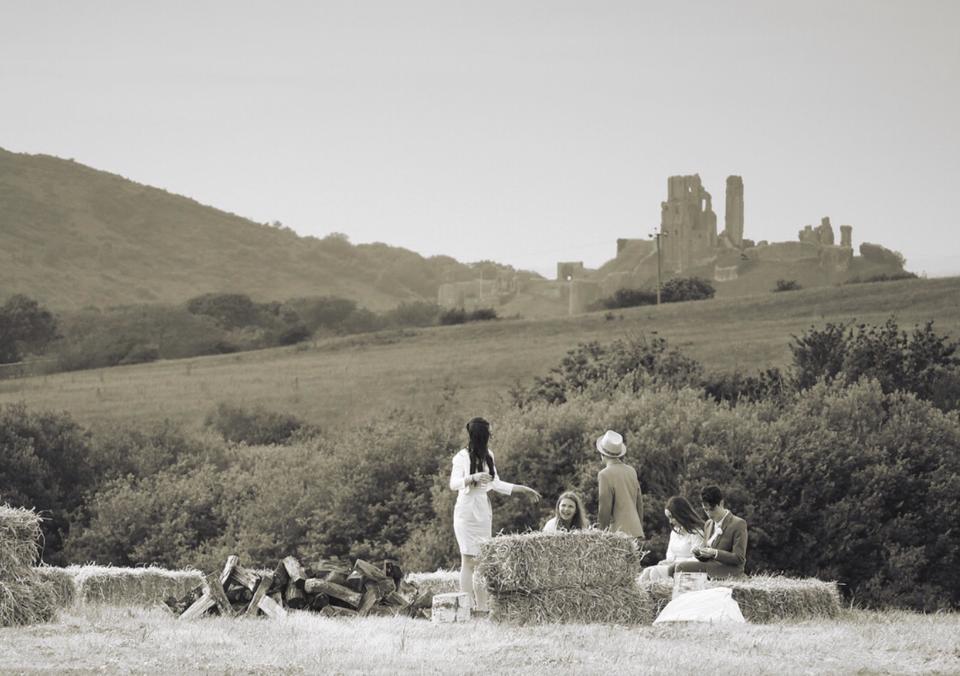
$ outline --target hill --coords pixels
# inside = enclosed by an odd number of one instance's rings
[[[446,256],[425,258],[411,251],[378,243],[351,245],[344,236],[300,237],[290,229],[260,224],[177,195],[73,162],[45,155],[16,154],[0,149],[0,299],[22,292],[57,310],[149,302],[177,303],[206,292],[242,292],[261,302],[301,296],[332,295],[350,298],[371,309],[382,310],[413,299],[435,301],[440,282],[473,279],[477,270]]]
[[[960,338],[960,277],[830,287],[739,298],[724,298],[544,320],[509,320],[334,338],[292,347],[13,380],[0,381],[0,404],[22,401],[32,407],[66,410],[84,422],[115,420],[143,421],[167,418],[196,424],[220,401],[284,411],[329,428],[370,419],[398,406],[431,411],[444,404],[465,416],[493,413],[515,384],[529,385],[534,376],[545,374],[569,350],[585,340],[608,342],[625,336],[657,333],[712,370],[755,370],[789,363],[789,338],[816,324],[853,320],[880,324],[893,314],[904,328],[933,319],[938,332]]]

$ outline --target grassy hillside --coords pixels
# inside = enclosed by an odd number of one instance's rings
[[[711,369],[757,369],[789,362],[789,338],[814,324],[854,319],[878,324],[894,313],[904,329],[932,318],[938,331],[960,338],[960,277],[867,284],[629,309],[616,312],[611,321],[602,313],[550,320],[511,320],[330,339],[294,347],[14,380],[0,381],[0,403],[23,401],[31,406],[67,410],[82,421],[171,419],[196,424],[219,400],[286,411],[323,426],[337,426],[372,417],[394,406],[431,411],[447,398],[462,415],[490,413],[516,382],[528,384],[534,376],[543,374],[579,342],[590,340],[606,342],[625,336],[657,332]]]
[[[382,244],[352,245],[341,237],[301,238],[290,230],[257,223],[127,179],[55,157],[11,153],[0,149],[0,300],[14,293],[25,293],[56,309],[148,302],[180,302],[202,293],[217,291],[243,292],[260,301],[312,295],[336,295],[354,299],[373,310],[391,307],[408,300],[435,300],[440,281],[475,278],[475,271],[449,257],[424,258],[414,252]]]

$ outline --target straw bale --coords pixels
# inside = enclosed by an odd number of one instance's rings
[[[32,566],[37,562],[39,553],[39,543],[42,537],[40,527],[41,517],[34,511],[2,504],[0,508],[0,578]]]
[[[747,621],[754,623],[768,623],[786,620],[797,620],[835,618],[841,613],[840,596],[836,583],[822,581],[815,578],[799,579],[773,575],[760,574],[752,576],[707,581],[707,588],[724,586],[732,589],[733,595]],[[657,614],[671,600],[672,584],[667,581],[637,583],[649,598]]]
[[[482,544],[478,561],[478,572],[485,578],[488,589],[496,593],[519,592],[531,592],[539,590],[576,589],[593,586],[619,587],[632,584],[640,569],[640,554],[635,539],[620,533],[592,529],[565,533],[531,533],[493,537]]]
[[[31,624],[48,621],[54,617],[58,608],[58,600],[53,582],[42,579],[33,569],[26,569],[23,575],[11,575],[0,578],[0,626],[14,626]]]
[[[200,571],[188,570],[173,571],[158,567],[126,568],[89,565],[91,566],[71,566],[66,569],[73,573],[76,581],[78,598],[85,603],[107,603],[121,605],[136,605],[147,606],[165,602],[170,597],[179,598],[186,596],[193,589],[203,584],[203,575]]]
[[[64,568],[44,565],[35,569],[39,577],[52,583],[54,592],[58,607],[63,608],[71,606],[76,601],[77,595],[77,588],[75,576],[68,570]]]
[[[409,583],[417,587],[418,596],[429,593],[433,595],[460,591],[459,578],[459,571],[450,571],[440,569],[431,573],[408,573],[404,579]]]
[[[619,587],[590,587],[575,589],[542,590],[530,593],[516,592],[491,595],[491,620],[513,624],[572,623],[580,624],[595,623],[630,625],[651,625],[656,614],[652,598],[634,584],[630,583]]]

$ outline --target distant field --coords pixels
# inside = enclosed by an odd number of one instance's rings
[[[544,320],[512,320],[344,337],[293,347],[14,380],[0,381],[0,403],[24,402],[33,407],[68,411],[82,422],[173,419],[193,426],[218,402],[225,401],[286,411],[325,427],[349,424],[395,407],[431,411],[443,400],[443,391],[453,389],[456,412],[488,414],[514,383],[529,384],[534,376],[545,374],[565,352],[580,342],[592,340],[608,342],[625,336],[656,332],[713,370],[746,370],[785,365],[789,360],[789,338],[810,326],[850,319],[878,324],[894,313],[903,329],[933,318],[938,331],[960,337],[960,277],[855,285],[615,311],[612,321],[602,312],[568,318]]]

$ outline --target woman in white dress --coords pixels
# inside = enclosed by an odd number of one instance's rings
[[[656,565],[645,568],[640,575],[640,581],[653,581],[670,579],[669,566],[678,562],[686,560],[696,560],[693,554],[693,549],[703,545],[704,541],[703,527],[706,520],[698,515],[687,499],[681,496],[672,496],[666,503],[664,513],[671,526],[671,533],[665,559]]]
[[[536,491],[524,485],[508,483],[500,480],[494,460],[494,454],[489,450],[490,424],[482,418],[475,418],[466,424],[469,437],[468,447],[459,451],[453,458],[449,486],[458,493],[454,511],[454,529],[461,555],[460,586],[462,592],[468,594],[471,607],[485,608],[485,595],[480,584],[474,589],[474,573],[481,540],[492,536],[492,506],[488,493],[492,490],[505,495],[525,494],[537,502],[541,497]]]
[[[543,532],[552,533],[576,530],[584,530],[588,528],[587,516],[580,497],[574,491],[566,491],[560,495],[557,502],[554,516],[544,524]]]

